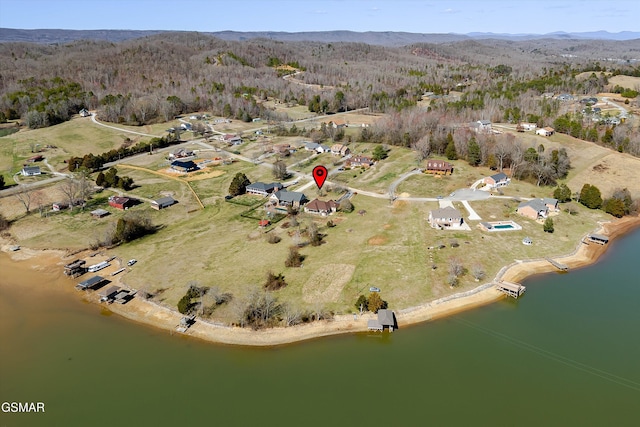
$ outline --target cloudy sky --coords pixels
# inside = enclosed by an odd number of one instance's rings
[[[285,31],[290,32],[336,30],[369,31],[402,31],[418,33],[462,33],[477,32],[542,34],[556,31],[577,32],[605,30],[610,32],[629,31],[640,31],[640,0],[484,0],[294,0],[50,0],[0,0],[0,27],[28,29],[46,28],[67,29],[117,29],[217,31],[227,30],[244,31]]]

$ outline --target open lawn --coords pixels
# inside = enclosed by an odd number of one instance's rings
[[[120,147],[127,137],[134,141],[147,140],[147,138],[98,126],[91,122],[91,118],[75,118],[75,119],[50,127],[32,130],[24,129],[19,132],[0,139],[0,168],[14,172],[20,170],[24,161],[35,154],[32,150],[42,154],[57,171],[63,171],[67,168],[64,162],[72,156],[81,157],[89,153],[100,153]],[[58,148],[45,148],[51,145]]]
[[[216,287],[233,295],[234,301],[215,309],[213,320],[229,323],[235,321],[237,305],[251,290],[264,284],[267,272],[284,275],[288,286],[272,294],[292,307],[317,311],[322,309],[342,313],[355,312],[355,300],[372,286],[380,288],[382,297],[394,310],[417,305],[432,299],[478,286],[471,273],[475,265],[487,273],[483,283],[492,279],[501,267],[517,260],[567,254],[572,251],[581,237],[596,228],[598,221],[611,219],[608,215],[576,205],[577,216],[562,212],[554,217],[555,233],[543,233],[542,224],[515,215],[516,201],[496,198],[470,203],[484,221],[512,219],[524,228],[519,231],[487,233],[477,228],[477,221],[470,222],[471,231],[441,231],[430,228],[427,223],[429,211],[438,207],[436,202],[389,201],[360,195],[353,196],[354,211],[321,218],[300,212],[295,221],[289,217],[263,230],[257,225],[264,212],[259,206],[250,219],[242,216],[259,197],[241,196],[226,202],[229,185],[237,172],[245,173],[250,181],[273,182],[274,178],[268,166],[239,161],[226,165],[212,163],[205,171],[172,177],[165,172],[168,164],[163,153],[135,157],[118,166],[119,174],[131,176],[137,185],[128,194],[148,200],[171,194],[179,203],[157,212],[146,202],[131,209],[148,215],[159,228],[157,232],[108,251],[124,260],[134,258],[139,261],[122,278],[129,286],[156,294],[155,300],[174,308],[191,283]],[[36,212],[26,217],[16,197],[0,198],[0,211],[13,222],[11,231],[19,244],[39,248],[85,248],[95,242],[126,213],[107,206],[107,197],[113,193],[108,190],[94,196],[85,211],[63,212],[42,217]],[[543,141],[546,150],[562,146],[568,149],[574,167],[567,182],[575,192],[582,181],[596,183],[606,195],[606,182],[629,185],[633,195],[640,195],[640,184],[629,174],[638,169],[639,160],[561,135],[555,136],[549,140],[527,135],[527,141],[536,146]],[[384,193],[399,176],[418,166],[413,151],[400,147],[391,147],[387,157],[369,170],[347,170],[330,179],[362,190]],[[414,175],[402,182],[396,191],[398,195],[417,197],[445,196],[495,172],[485,168],[473,168],[463,161],[456,161],[453,176]],[[45,131],[54,133],[59,150],[78,150],[64,155],[81,155],[90,151],[87,145],[80,150],[65,138],[81,128],[97,153],[122,142],[119,133],[75,120]],[[520,197],[549,197],[554,189],[514,181],[503,194]],[[317,164],[332,166],[336,158],[323,153],[292,169],[308,172]],[[302,268],[289,268],[283,265],[292,245],[297,245],[304,259]],[[448,282],[451,259],[458,259],[466,270],[453,289]],[[316,247],[308,245],[308,228],[313,221],[323,236],[323,244]],[[350,143],[353,154],[370,155],[375,144]],[[8,154],[14,163],[18,147],[24,147],[30,140],[14,140]],[[102,219],[91,219],[89,210],[105,208],[112,214]],[[47,204],[62,197],[56,186],[46,189]],[[308,157],[310,153],[302,150],[284,160],[289,165]],[[218,151],[198,152],[198,161],[216,158]],[[250,155],[257,143],[249,142],[239,148]],[[204,203],[204,209],[199,208],[190,186]],[[525,246],[521,242],[526,235],[534,241],[533,245]],[[272,245],[266,239],[275,235],[282,240]],[[199,144],[186,144],[189,149],[203,149]],[[5,138],[26,138],[19,133]],[[336,227],[326,226],[330,218]],[[315,194],[311,189],[307,193],[312,199]],[[456,204],[466,218],[467,212]],[[24,132],[32,135],[39,131]]]

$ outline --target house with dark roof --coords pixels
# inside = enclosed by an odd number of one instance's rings
[[[549,198],[544,198],[540,199],[533,199],[528,201],[524,201],[519,204],[517,210],[518,214],[531,219],[536,220],[542,218],[546,218],[550,212],[558,211],[558,203],[557,199]]]
[[[297,208],[303,205],[307,200],[305,194],[300,192],[291,192],[284,190],[279,190],[271,194],[270,199],[273,205],[277,207],[287,207],[291,206]]]
[[[469,128],[477,133],[490,133],[492,130],[492,125],[491,121],[487,120],[479,120],[474,122],[470,123]]]
[[[237,135],[228,134],[224,134],[222,138],[223,142],[224,142],[230,145],[239,145],[243,142],[241,137]]]
[[[285,187],[281,183],[277,182],[269,183],[270,184],[260,182],[256,182],[246,186],[246,194],[254,194],[259,195],[266,196],[276,191],[283,189]]]
[[[91,113],[85,108],[84,108],[80,110],[79,113],[81,117],[87,117],[91,115]]]
[[[171,197],[163,197],[156,200],[153,200],[150,205],[153,209],[160,210],[171,206],[177,202]]]
[[[319,146],[320,148],[320,144],[314,142],[310,142],[304,142],[303,147],[304,145],[305,150],[310,151],[316,151]]]
[[[39,166],[24,166],[21,171],[22,176],[34,176],[41,175],[41,170]]]
[[[461,212],[450,206],[433,210],[429,214],[428,221],[432,228],[443,229],[457,229],[462,228],[464,222]]]
[[[318,199],[314,199],[314,200],[305,205],[305,212],[313,214],[318,214],[324,216],[326,216],[336,212],[339,204],[333,200],[323,201]]]
[[[429,159],[426,166],[425,173],[436,174],[452,174],[454,168],[452,164],[443,160]]]
[[[186,173],[194,171],[199,169],[196,163],[190,160],[186,161],[176,160],[170,163],[172,164],[170,165],[171,169],[181,172],[185,172]]]
[[[493,189],[506,186],[510,184],[510,179],[503,171],[498,173],[484,178],[484,183],[488,186]]]

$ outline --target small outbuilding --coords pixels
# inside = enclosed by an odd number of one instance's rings
[[[111,196],[108,202],[110,206],[118,209],[125,210],[137,204],[138,200],[131,198],[127,197]]]
[[[105,216],[109,215],[109,212],[104,209],[97,209],[93,211],[91,211],[91,216],[95,218],[101,218]]]
[[[395,316],[393,311],[388,309],[379,309],[377,315],[377,319],[373,319],[368,321],[368,330],[383,331],[386,327],[391,333],[396,327]]]
[[[160,210],[171,206],[177,202],[171,197],[162,197],[162,198],[152,201],[150,205],[153,209]]]
[[[105,279],[103,277],[99,276],[92,276],[92,277],[79,283],[76,287],[77,289],[81,290],[85,290],[93,288],[97,286],[102,283]]]

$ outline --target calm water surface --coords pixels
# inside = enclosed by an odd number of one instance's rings
[[[518,301],[504,301],[445,319],[408,328],[390,334],[340,336],[290,346],[267,349],[227,347],[174,336],[112,316],[101,315],[99,306],[80,302],[54,286],[70,286],[59,274],[23,273],[17,278],[0,273],[0,401],[45,401],[46,414],[0,414],[0,426],[204,425],[241,426],[257,423],[264,426],[371,425],[611,426],[640,425],[640,281],[637,274],[640,231],[616,241],[598,265],[566,274],[546,275],[527,281],[527,295]],[[16,287],[18,278],[21,283],[49,281],[55,285]],[[14,268],[5,258],[0,258],[2,270]]]

